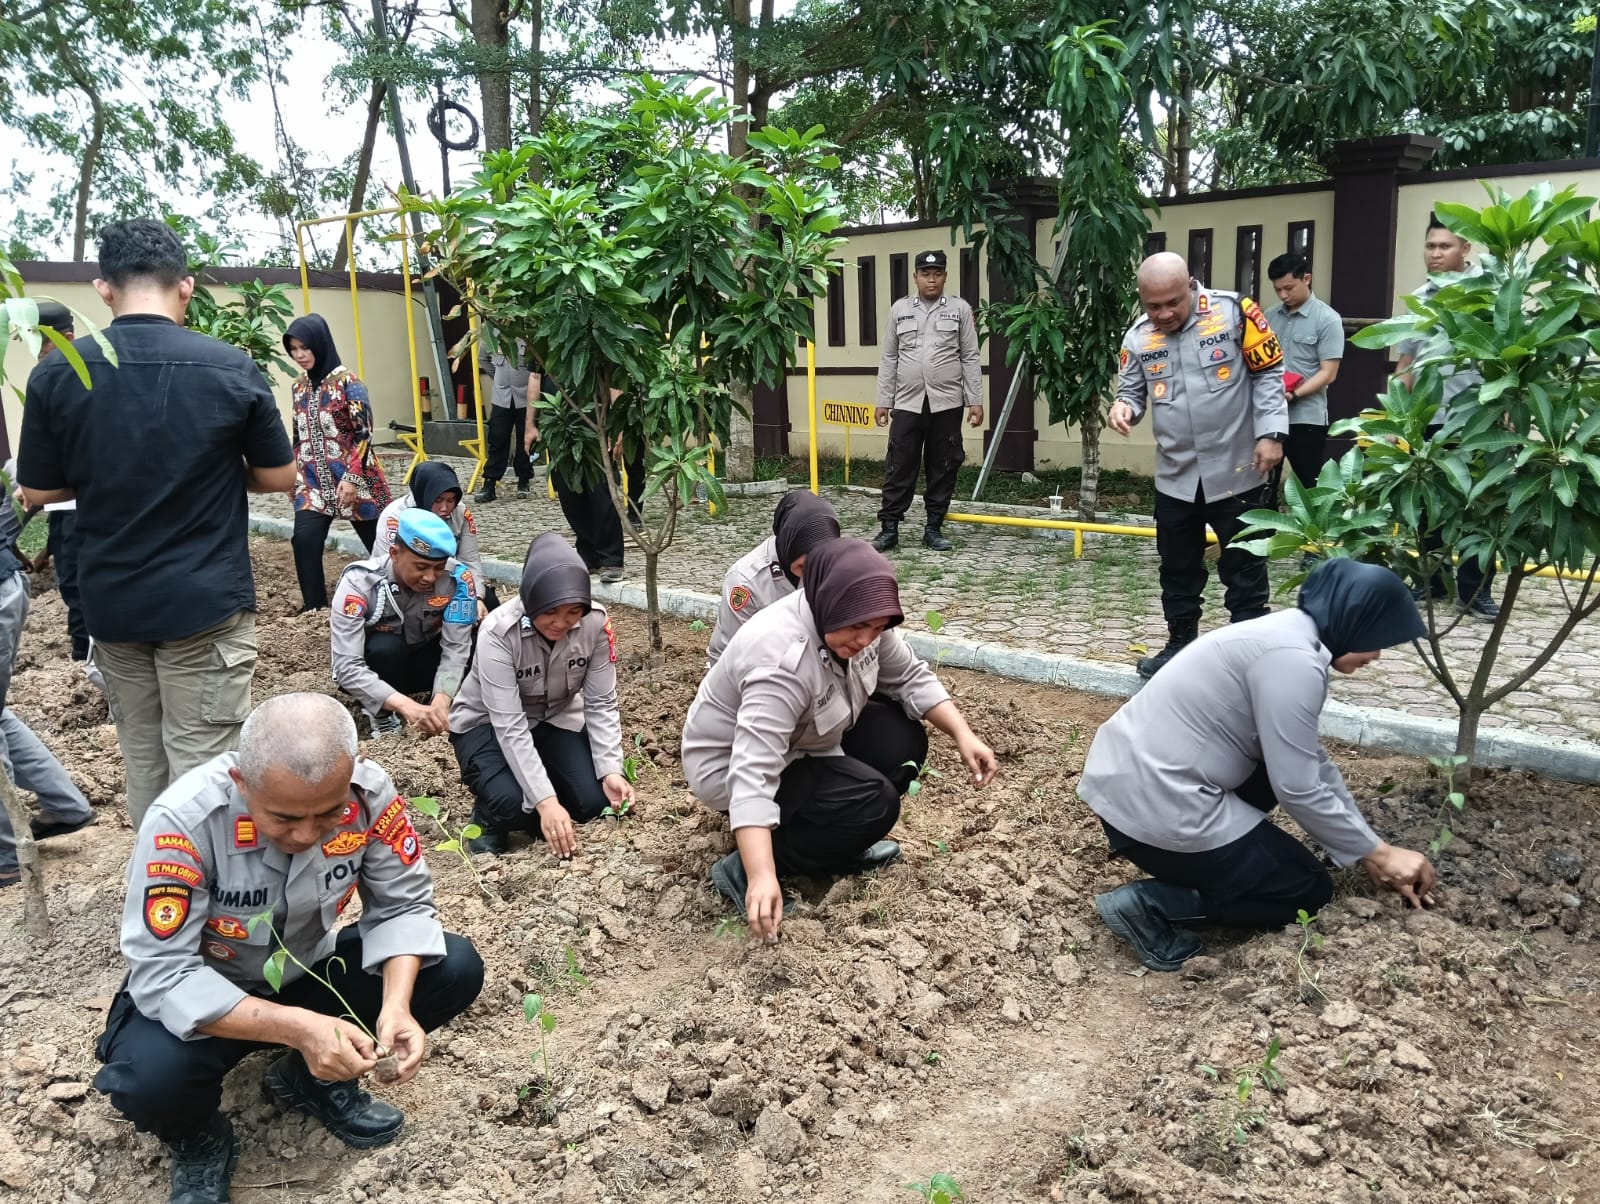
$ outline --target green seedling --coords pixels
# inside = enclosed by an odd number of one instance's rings
[[[261,972],[274,993],[281,993],[286,964],[292,962],[307,976],[321,984],[339,1003],[343,1009],[340,1017],[354,1023],[370,1040],[379,1059],[373,1075],[382,1083],[394,1082],[399,1076],[398,1058],[383,1047],[377,1036],[355,1011],[349,1002],[332,982],[296,956],[285,944],[273,921],[273,912],[265,911],[246,919],[247,932],[253,934],[258,925],[265,923],[278,947],[269,957]],[[337,964],[341,974],[348,972],[343,957],[336,956],[328,960],[330,966]],[[336,1042],[344,1040],[336,1023],[335,1028]]]
[[[1430,852],[1436,856],[1453,840],[1453,832],[1450,823],[1453,810],[1457,815],[1464,810],[1465,800],[1464,793],[1456,788],[1455,776],[1457,771],[1467,764],[1468,758],[1460,754],[1448,756],[1429,758],[1429,764],[1445,777],[1446,791],[1444,800],[1440,805],[1438,818],[1440,826],[1438,835],[1429,845]]]
[[[643,733],[638,733],[634,736],[633,751],[624,757],[623,766],[623,775],[630,784],[637,785],[642,775],[642,771],[647,768],[654,775],[659,777],[661,772],[645,748]],[[607,809],[601,815],[612,815],[611,809]]]
[[[925,621],[930,632],[936,640],[935,672],[941,667],[944,650],[942,643],[937,638],[946,624],[945,617],[938,610],[930,610],[925,613]]]
[[[533,962],[529,967],[529,972],[535,981],[548,993],[563,989],[575,991],[588,986],[590,981],[582,972],[579,957],[573,946],[569,943],[563,946],[563,964],[559,966],[543,960]]]
[[[449,823],[449,814],[436,799],[424,796],[409,799],[409,804],[414,810],[430,819],[446,838],[435,846],[438,852],[455,852],[471,874],[480,891],[491,901],[495,901],[495,897],[482,878],[467,847],[467,842],[483,835],[482,827],[472,822],[452,832]]]
[[[939,1066],[942,1062],[942,1054],[937,1050],[929,1050],[925,1055],[923,1060],[924,1064],[931,1066]]]
[[[692,633],[701,634],[708,630],[708,624],[702,619],[693,619],[689,624],[689,629]]]
[[[1239,1070],[1235,1080],[1235,1091],[1238,1102],[1242,1105],[1247,1103],[1254,1089],[1259,1086],[1271,1092],[1282,1090],[1285,1081],[1283,1074],[1274,1065],[1281,1050],[1280,1039],[1275,1035],[1270,1041],[1266,1054],[1261,1061]]]
[[[902,763],[903,767],[909,767],[914,771],[914,776],[907,788],[907,797],[914,798],[922,792],[924,781],[936,781],[942,779],[942,773],[930,767],[930,761],[924,761],[920,766],[913,760],[908,760]]]
[[[600,816],[612,818],[620,822],[628,817],[632,805],[631,800],[624,798],[620,803],[610,804],[601,811]]]
[[[737,916],[725,916],[718,921],[714,929],[714,936],[718,939],[730,938],[742,941],[748,937],[748,927],[746,921]]]
[[[918,1193],[927,1204],[954,1204],[954,1201],[965,1199],[964,1192],[953,1176],[947,1173],[935,1173],[927,1181],[911,1183],[902,1186],[907,1190]]]
[[[1301,985],[1300,992],[1303,1001],[1310,1002],[1313,998],[1326,1000],[1327,996],[1319,986],[1320,970],[1314,973],[1309,970],[1307,959],[1308,952],[1314,948],[1321,949],[1324,940],[1323,936],[1313,928],[1319,917],[1308,913],[1302,908],[1297,911],[1296,921],[1302,932],[1296,955],[1297,968]]]
[[[543,1086],[547,1095],[555,1082],[548,1055],[548,1037],[557,1026],[557,1018],[545,1007],[542,995],[530,993],[523,996],[523,1010],[525,1021],[537,1027],[540,1039],[540,1050],[530,1056],[536,1069],[542,1068]],[[519,1092],[518,1100],[525,1099],[539,1083],[535,1082],[524,1086]]]

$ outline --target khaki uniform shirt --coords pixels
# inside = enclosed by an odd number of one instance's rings
[[[543,721],[571,732],[586,728],[597,780],[623,771],[621,728],[616,686],[616,652],[613,628],[604,608],[598,605],[558,642],[552,645],[534,629],[520,596],[501,605],[483,621],[472,669],[450,711],[450,730],[457,735],[490,723],[509,766],[524,792],[523,810],[533,812],[539,802],[556,793],[532,739],[532,728]]]
[[[1236,790],[1264,763],[1276,797],[1286,812],[1343,867],[1374,852],[1379,842],[1320,743],[1317,724],[1327,696],[1330,653],[1320,642],[1314,621],[1302,610],[1290,609],[1211,632],[1187,648],[1101,726],[1092,742],[1078,786],[1079,797],[1099,816],[1136,841],[1178,853],[1218,850],[1266,821],[1266,814],[1239,797]]]
[[[484,581],[481,550],[477,534],[475,519],[470,508],[463,502],[456,505],[446,522],[457,541],[456,561],[466,566],[472,573],[475,587],[481,590]],[[380,515],[371,556],[386,558],[397,536],[400,517],[406,510],[416,506],[411,493],[408,489],[390,503]]]
[[[1137,423],[1151,410],[1156,444],[1156,487],[1162,494],[1193,502],[1198,489],[1213,502],[1261,487],[1265,479],[1252,468],[1255,441],[1270,433],[1289,433],[1281,351],[1264,314],[1254,302],[1231,293],[1196,286],[1186,325],[1170,335],[1158,331],[1146,316],[1125,334],[1120,353],[1116,400],[1129,404]]]
[[[378,676],[365,662],[365,645],[368,632],[399,633],[411,649],[440,638],[444,644],[432,691],[455,697],[467,669],[476,614],[476,579],[470,570],[452,560],[447,563],[447,572],[436,581],[434,594],[415,593],[400,586],[394,578],[389,555],[352,563],[346,567],[334,592],[331,613],[331,644],[333,676],[337,684],[362,702],[369,715],[379,714],[385,701],[397,691]],[[464,589],[470,601],[469,616],[448,621],[446,615]]]
[[[1278,338],[1284,357],[1284,369],[1308,380],[1320,370],[1322,361],[1342,361],[1345,338],[1340,314],[1312,294],[1298,309],[1292,311],[1282,303],[1267,312],[1268,321]],[[1327,392],[1324,388],[1313,393],[1297,392],[1295,399],[1288,404],[1288,421],[1292,424],[1327,425],[1329,421]]]
[[[1457,371],[1453,364],[1439,364],[1438,368],[1442,378],[1441,402],[1430,422],[1430,427],[1442,426],[1449,417],[1450,403],[1470,388],[1484,383],[1481,374],[1474,370]],[[1450,341],[1441,331],[1427,336],[1418,336],[1404,340],[1396,346],[1397,356],[1412,356],[1414,370],[1417,362],[1437,357],[1448,356],[1453,352]],[[1431,299],[1441,287],[1430,279],[1412,294],[1422,300]],[[1474,267],[1468,270],[1475,272],[1479,270]]]
[[[930,305],[913,294],[896,301],[891,308],[877,381],[877,406],[919,412],[926,397],[931,412],[982,405],[982,379],[975,319],[970,305],[960,297],[944,295]]]
[[[706,653],[708,667],[716,662],[737,630],[757,612],[795,592],[778,560],[775,535],[770,537],[735,562],[724,578],[715,627]]]
[[[198,1030],[229,1014],[247,995],[272,996],[262,968],[279,946],[273,927],[293,955],[309,965],[332,953],[336,924],[354,895],[360,895],[364,970],[377,975],[389,958],[413,954],[431,966],[445,955],[444,936],[433,901],[433,884],[405,806],[388,774],[373,760],[356,761],[349,803],[336,833],[310,851],[290,855],[261,837],[228,771],[237,765],[237,754],[227,752],[180,776],[152,805],[136,838],[121,929],[121,948],[129,966],[127,989],[140,1012],[184,1041],[203,1037]],[[302,972],[291,960],[283,965],[285,984],[301,978]],[[250,930],[249,918],[271,912],[272,929],[263,921]]]
[[[818,632],[803,589],[765,609],[742,628],[701,683],[683,727],[682,764],[689,788],[704,804],[729,813],[732,827],[777,826],[781,812],[775,798],[782,771],[800,755],[842,755],[840,743],[874,691],[895,699],[914,720],[950,697],[944,687],[893,627],[852,659],[842,662],[829,651]]]

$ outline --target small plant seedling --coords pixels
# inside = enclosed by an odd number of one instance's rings
[[[929,761],[924,761],[920,766],[913,760],[908,760],[902,763],[904,767],[910,767],[914,772],[914,776],[907,788],[907,797],[914,798],[922,792],[924,781],[936,781],[942,779],[942,773],[935,769],[931,769]]]
[[[1306,957],[1310,949],[1323,947],[1324,937],[1313,928],[1319,917],[1308,913],[1303,909],[1298,909],[1296,921],[1301,930],[1301,938],[1296,954],[1296,963],[1301,985],[1301,997],[1308,1003],[1312,998],[1327,999],[1326,993],[1319,986],[1320,970],[1314,973],[1309,970]]]
[[[903,1185],[906,1190],[918,1193],[927,1204],[952,1204],[956,1201],[965,1199],[964,1191],[952,1175],[942,1172],[932,1175],[928,1180]]]
[[[423,796],[411,798],[408,803],[416,811],[430,819],[446,838],[436,846],[437,852],[455,852],[471,874],[479,889],[492,903],[495,897],[482,878],[466,846],[467,842],[481,836],[484,832],[478,824],[470,823],[453,832],[449,825],[449,814],[435,798]]]
[[[625,798],[620,803],[610,804],[601,811],[600,816],[612,818],[620,822],[628,817],[632,805],[631,800]],[[634,779],[630,778],[630,782]]]
[[[281,993],[286,964],[291,961],[306,975],[321,984],[344,1007],[341,1017],[354,1023],[370,1040],[379,1059],[373,1075],[381,1082],[390,1083],[399,1077],[398,1058],[383,1047],[377,1036],[357,1014],[350,1003],[328,978],[318,973],[289,950],[273,922],[271,910],[249,917],[246,922],[247,933],[253,933],[258,925],[265,923],[278,946],[263,966],[263,976],[275,993]],[[341,973],[347,972],[344,959],[337,956],[329,960],[329,965],[338,964]],[[335,1024],[336,1040],[343,1041],[343,1036]]]
[[[1281,1051],[1281,1045],[1278,1036],[1272,1036],[1266,1053],[1261,1061],[1239,1070],[1235,1082],[1235,1089],[1238,1102],[1242,1105],[1246,1103],[1255,1087],[1260,1086],[1272,1093],[1282,1089],[1285,1081],[1282,1073],[1274,1065]]]
[[[644,744],[644,735],[638,732],[634,737],[634,751],[624,757],[622,774],[630,784],[637,785],[642,775],[642,770],[648,768],[652,774],[659,775],[660,771],[646,750]],[[608,807],[601,815],[615,815]],[[626,814],[626,807],[622,814]]]
[[[929,1050],[925,1055],[923,1060],[925,1065],[934,1066],[939,1066],[942,1062],[942,1054],[937,1050]]]
[[[718,939],[730,938],[740,940],[744,940],[748,935],[748,925],[742,918],[735,916],[726,916],[718,920],[714,930],[714,936]]]
[[[1453,832],[1450,825],[1452,810],[1458,814],[1464,810],[1466,796],[1456,787],[1455,774],[1469,761],[1465,755],[1456,755],[1429,758],[1429,764],[1445,777],[1446,791],[1445,797],[1439,808],[1439,821],[1440,827],[1438,835],[1429,845],[1430,853],[1436,856],[1453,840]]]
[[[936,642],[935,671],[937,672],[942,663],[944,649],[941,642],[937,638],[946,624],[945,617],[938,610],[930,610],[925,613],[925,621],[931,634],[935,636]]]
[[[702,619],[697,618],[691,621],[689,625],[689,630],[694,633],[701,634],[708,630],[708,624]]]
[[[554,1083],[553,1074],[548,1055],[548,1036],[557,1026],[557,1017],[544,1006],[543,996],[530,993],[523,996],[523,1010],[525,1021],[537,1027],[540,1039],[540,1051],[531,1055],[535,1068],[542,1068],[544,1091],[548,1095]],[[525,1098],[536,1085],[531,1083],[519,1092],[519,1099]]]
[[[948,855],[950,851],[948,842],[943,840],[934,841],[936,853],[943,855]]]

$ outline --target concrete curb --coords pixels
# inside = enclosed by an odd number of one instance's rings
[[[907,642],[932,665],[985,672],[1031,683],[1066,687],[1109,697],[1127,698],[1141,686],[1133,667],[1019,649],[1002,644],[905,632]],[[1322,712],[1320,730],[1324,736],[1360,747],[1422,757],[1450,754],[1455,745],[1455,722],[1414,716],[1392,709],[1355,706],[1330,699]],[[1531,771],[1554,779],[1600,785],[1600,744],[1574,739],[1559,739],[1512,728],[1482,728],[1479,733],[1477,761],[1482,765]],[[719,599],[713,594],[660,588],[659,601],[662,612],[680,619],[714,621]],[[594,582],[593,597],[609,606],[619,605],[642,611],[646,608],[644,585],[627,582],[610,585]],[[293,531],[290,521],[253,513],[248,522],[252,533],[286,540]],[[486,557],[483,574],[493,582],[519,584],[522,566]],[[365,551],[352,531],[329,534],[328,547],[359,556]]]

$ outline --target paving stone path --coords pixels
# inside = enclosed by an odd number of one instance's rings
[[[921,547],[921,500],[916,501],[899,551],[893,552],[909,626],[925,628],[928,610],[944,615],[946,635],[1127,665],[1165,642],[1153,539],[1086,535],[1083,559],[1074,559],[1072,541],[1046,537],[1023,528],[951,523],[946,530],[958,547],[943,555]],[[1574,632],[1556,658],[1528,685],[1501,702],[1482,722],[1486,728],[1508,725],[1549,735],[1600,741],[1600,624],[1591,618]],[[660,558],[660,587],[716,594],[728,565],[769,534],[775,496],[729,497],[727,513],[713,518],[700,506],[681,515],[675,544]],[[1395,709],[1420,717],[1454,719],[1455,706],[1412,649],[1388,651],[1380,662],[1351,677],[1334,674],[1332,697],[1349,703]],[[547,529],[570,533],[558,507],[541,480],[525,502],[503,486],[495,503],[473,507],[485,555],[519,563],[532,536]],[[1524,665],[1543,647],[1565,614],[1557,581],[1537,579],[1526,584],[1501,652],[1497,682]],[[825,491],[837,507],[845,533],[869,537],[877,531],[875,494]],[[1457,674],[1475,661],[1491,626],[1479,620],[1463,620],[1444,640]],[[1204,630],[1225,620],[1220,586],[1213,572],[1205,594]],[[292,513],[285,496],[252,498],[252,510],[288,519]],[[643,555],[629,547],[628,578],[643,584]],[[1286,562],[1273,567],[1275,588],[1292,573]],[[465,481],[472,462],[449,460]],[[391,462],[391,481],[404,469],[404,457]]]

